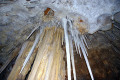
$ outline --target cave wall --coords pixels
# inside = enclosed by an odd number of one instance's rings
[[[42,17],[44,13],[43,13],[46,8],[47,3],[46,2],[42,2],[39,3],[42,4],[42,8],[38,3],[40,1],[32,0],[30,1],[20,0],[17,2],[12,2],[8,3],[4,0],[5,3],[0,3],[0,62],[2,64],[6,61],[7,57],[8,56],[10,51],[20,43],[24,42],[25,41],[27,37],[34,28],[40,26],[48,26],[55,25],[55,20],[56,22],[61,20],[58,20],[67,15],[70,16],[75,16],[71,14],[75,13],[71,11],[68,11],[73,9],[69,9],[67,11],[67,6],[64,10],[63,8],[58,9],[56,6],[56,3],[54,6],[50,6],[51,4],[48,5],[48,7],[50,7],[56,12],[55,15],[57,19],[52,20],[54,21],[53,24],[51,21],[44,24],[43,23],[43,17]],[[88,23],[92,22],[94,22],[89,25],[93,25],[90,28],[93,32],[89,32],[89,33],[94,33],[94,34],[92,35],[88,34],[88,42],[93,44],[89,44],[91,48],[96,48],[97,50],[97,47],[102,48],[106,48],[110,46],[112,46],[113,51],[113,55],[115,51],[115,53],[120,53],[119,49],[120,47],[119,45],[120,43],[119,41],[120,39],[119,35],[120,33],[119,29],[115,28],[112,28],[112,30],[105,32],[96,33],[91,29],[95,29],[95,26],[97,26],[97,22],[96,22],[99,16],[105,13],[106,14],[107,12],[111,15],[120,10],[118,10],[119,5],[115,3],[113,3],[117,5],[113,6],[111,3],[110,7],[101,8],[100,6],[93,10],[97,10],[98,11],[95,15],[91,14],[95,12],[96,11],[92,11],[92,7],[93,8],[98,5],[90,5],[93,6],[89,8],[89,6],[82,9],[79,13],[80,9],[76,10],[77,14],[74,15],[79,15],[80,12],[85,18],[85,19]],[[86,1],[88,0],[83,1],[85,2],[77,2],[82,5],[86,5],[90,3]],[[66,5],[67,0],[65,1],[63,1],[64,4],[60,5],[60,7],[64,5]],[[106,4],[104,5],[100,4],[103,6],[107,5]],[[98,31],[99,28],[96,27]],[[119,0],[114,0],[117,1],[119,2]],[[63,12],[60,10],[63,9]],[[111,1],[109,0],[108,0],[108,2]],[[114,62],[117,63],[117,62],[118,61]],[[119,67],[120,66],[116,67],[119,68]],[[44,4],[44,3],[45,3],[45,7]],[[110,8],[109,10],[107,9]],[[89,11],[86,10],[88,9]],[[76,8],[72,8],[74,9]],[[100,14],[99,12],[100,10]],[[86,19],[87,17],[87,21]],[[110,49],[109,47],[108,49]],[[107,36],[104,36],[105,35]],[[114,37],[111,37],[112,36]],[[89,42],[90,41],[92,42]],[[101,51],[102,53],[102,50]]]

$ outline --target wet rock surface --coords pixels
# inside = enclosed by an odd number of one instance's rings
[[[90,65],[92,69],[92,70],[95,80],[118,80],[120,79],[119,74],[120,76],[120,67],[119,62],[120,64],[120,58],[117,56],[120,56],[120,54],[114,52],[112,48],[110,47],[106,48],[102,48],[100,49],[96,48],[88,50],[89,55],[88,57],[90,64]],[[76,71],[77,77],[78,80],[90,80],[90,78],[89,73],[87,69],[86,64],[83,57],[81,58],[79,58],[79,55],[75,54]]]
[[[112,28],[112,29],[106,32],[101,31],[97,32],[92,35],[87,35],[87,39],[88,39],[87,41],[89,44],[90,49],[87,49],[88,53],[88,59],[90,63],[90,64],[95,80],[119,80],[120,78],[120,63],[119,65],[120,61],[120,37],[117,37],[120,33],[118,29],[116,28]],[[86,64],[84,59],[83,54],[81,58],[79,55],[76,51],[75,47],[74,45],[74,50],[75,64],[76,70],[77,80],[91,80]],[[73,75],[72,73],[72,80],[74,80]],[[113,35],[113,37],[110,37],[109,35]],[[110,34],[108,35],[105,34],[108,33]],[[67,80],[67,74],[66,76],[66,80]]]

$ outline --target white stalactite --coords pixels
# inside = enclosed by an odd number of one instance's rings
[[[83,55],[85,59],[88,69],[89,72],[92,80],[94,80],[94,79],[91,68],[87,57],[84,51],[83,50]]]
[[[30,51],[23,64],[22,68],[20,72],[21,73],[29,59],[33,52],[36,46],[39,41],[40,37],[41,34],[39,32],[36,36],[34,43]]]
[[[73,40],[75,42],[75,48],[76,48],[76,50],[79,54],[81,58],[81,50],[85,59],[85,61],[88,68],[88,71],[89,71],[92,80],[94,80],[94,77],[93,76],[87,56],[88,56],[87,49],[86,49],[86,46],[87,46],[87,48],[89,48],[85,38],[86,36],[84,38],[84,35],[79,35],[79,32],[76,29],[74,30],[72,29],[72,24],[69,19],[69,24],[70,24],[70,32],[71,32],[71,36],[73,37],[70,40],[73,38]],[[73,60],[72,56],[73,57],[73,55],[71,54],[71,60]],[[73,62],[72,62],[72,66],[73,66]],[[73,73],[74,74],[74,76],[77,75]],[[70,44],[72,44],[71,42]],[[73,70],[74,73],[74,70]],[[85,45],[87,45],[85,46]],[[72,45],[73,46],[73,45]],[[75,78],[75,77],[74,78]]]
[[[87,42],[84,36],[85,35],[82,35],[82,39],[83,39],[85,44],[88,49],[89,49]]]
[[[71,56],[72,66],[73,70],[74,80],[76,80],[76,72],[74,59],[73,47],[72,40],[70,40],[71,52]]]
[[[81,44],[87,56],[88,56],[88,54],[84,43],[82,38],[80,37]]]
[[[82,52],[87,66],[88,68],[88,70],[90,74],[92,80],[94,80],[94,79],[91,68],[90,69],[90,65],[87,57],[86,52],[84,48],[82,43],[84,42],[81,42],[83,40],[80,40],[81,43],[81,46],[80,44]]]
[[[24,42],[26,43],[23,43],[22,47],[16,60],[17,61],[19,57],[20,57],[27,46],[28,42]]]
[[[35,27],[26,39],[26,40],[30,38],[30,36],[40,27],[38,26],[39,27]]]
[[[71,80],[71,68],[70,55],[69,42],[67,28],[67,19],[63,18],[62,20],[62,24],[64,29],[65,40],[66,46],[65,44],[66,48],[67,58],[67,68],[68,80]]]

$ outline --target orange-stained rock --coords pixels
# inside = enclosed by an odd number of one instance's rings
[[[79,16],[76,20],[75,19],[73,24],[75,28],[77,28],[80,33],[83,34],[87,32],[88,32],[88,26],[86,22],[87,21],[82,20]]]
[[[54,16],[54,12],[51,8],[47,8],[44,12],[44,14],[42,18],[43,21],[46,22],[53,20]]]

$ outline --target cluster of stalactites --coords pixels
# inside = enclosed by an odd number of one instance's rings
[[[86,40],[84,35],[82,34],[81,33],[78,29],[76,29],[71,25],[73,25],[71,21],[71,20],[64,18],[62,20],[62,25],[64,29],[65,40],[66,48],[67,62],[67,66],[68,80],[71,80],[71,62],[72,60],[72,65],[74,77],[74,80],[76,80],[76,76],[75,65],[74,61],[73,46],[72,41],[74,41],[75,45],[77,51],[81,58],[81,55],[82,53],[86,62],[86,64],[88,68],[88,70],[90,74],[92,80],[94,80],[94,79],[91,68],[90,69],[90,65],[87,57],[88,55],[87,51],[86,46],[88,47]],[[68,32],[69,30],[69,34]]]

